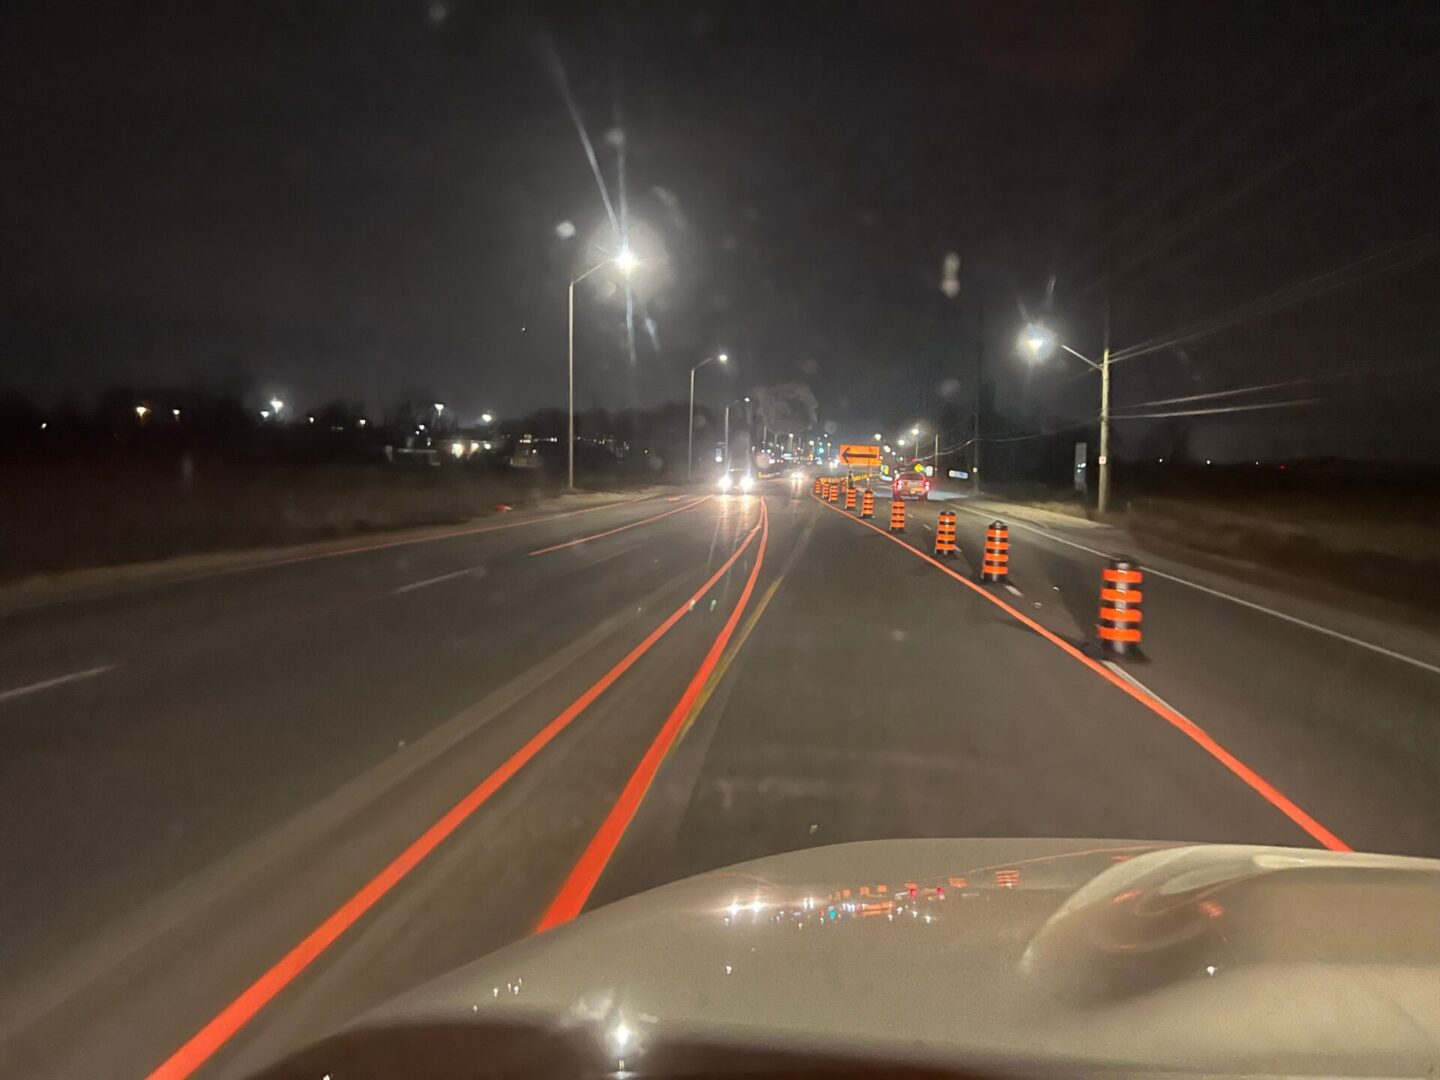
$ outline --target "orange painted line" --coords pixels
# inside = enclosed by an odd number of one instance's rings
[[[1320,844],[1333,851],[1349,851],[1353,849],[1257,772],[1247,765],[1191,720],[1136,687],[1020,611],[937,560],[870,523],[842,515],[876,532],[950,576],[989,602],[1002,609],[1044,639],[1174,726],[1212,756]]]
[[[617,800],[566,879],[536,927],[538,933],[573,919],[580,913],[637,811],[665,757],[676,740],[687,716],[718,662],[748,604],[761,569],[768,540],[768,510],[761,500],[761,536],[754,565],[733,610],[679,699],[629,779]]]
[[[750,530],[744,541],[723,565],[687,600],[620,661],[417,838],[394,859],[179,1048],[149,1075],[149,1080],[180,1080],[191,1075],[342,935],[362,917],[651,648],[718,582],[755,540],[765,523],[762,509],[762,522]]]
[[[527,554],[532,557],[567,548],[625,531],[695,507],[708,500],[710,496],[706,495],[684,505],[668,510],[656,515],[612,529],[566,542],[531,551]]]

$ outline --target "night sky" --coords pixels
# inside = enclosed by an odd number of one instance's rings
[[[725,347],[737,370],[702,372],[700,396],[716,406],[758,384],[804,380],[843,435],[886,429],[972,408],[979,349],[999,407],[986,431],[1002,438],[1081,425],[1096,412],[1096,380],[1075,360],[1029,364],[1013,347],[1025,313],[1042,318],[1083,354],[1099,355],[1109,301],[1117,405],[1140,416],[1247,406],[1246,411],[1118,422],[1119,453],[1142,457],[1188,439],[1192,453],[1224,459],[1316,455],[1440,461],[1440,9],[1432,3],[583,4],[316,2],[45,4],[6,7],[0,79],[0,381],[44,401],[117,383],[172,384],[247,377],[257,399],[277,392],[301,408],[341,394],[379,412],[407,393],[433,394],[466,417],[488,408],[508,416],[565,400],[565,284],[615,240],[556,74],[562,70],[597,152],[617,216],[623,203],[636,251],[650,260],[636,280],[630,345],[624,291],[602,272],[577,291],[577,379],[581,406],[683,400],[689,365]],[[941,262],[949,251],[961,255],[960,295],[941,294]]]

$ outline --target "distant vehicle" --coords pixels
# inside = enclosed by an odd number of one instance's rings
[[[898,472],[894,478],[892,484],[893,497],[903,500],[908,499],[923,500],[927,499],[930,488],[930,479],[916,472]]]
[[[720,477],[718,483],[719,490],[723,492],[735,491],[741,493],[747,493],[753,490],[755,479],[753,474],[749,469],[742,467],[736,467],[723,472]]]

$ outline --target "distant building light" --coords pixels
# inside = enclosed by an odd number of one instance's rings
[[[269,419],[271,415],[270,410],[261,410],[260,415],[262,419]]]
[[[40,430],[45,431],[48,427],[48,422],[42,421],[40,424]]]
[[[358,424],[361,428],[367,426],[367,420],[363,417],[358,420]]]
[[[315,418],[312,414],[306,417],[309,424],[315,424]]]
[[[181,410],[178,408],[172,408],[172,415],[176,420],[180,419],[181,414]]]

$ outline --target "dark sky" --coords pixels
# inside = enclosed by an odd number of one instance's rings
[[[1115,401],[1138,414],[1300,401],[1282,408],[1118,423],[1121,452],[1147,454],[1186,433],[1194,453],[1224,458],[1316,454],[1440,460],[1440,258],[1440,38],[1436,5],[1298,3],[548,4],[323,2],[44,4],[6,8],[0,82],[0,338],[6,382],[44,400],[117,382],[168,383],[248,375],[256,397],[279,393],[300,407],[343,394],[377,411],[421,387],[465,415],[564,403],[565,282],[589,264],[591,239],[610,244],[606,214],[553,70],[562,65],[618,204],[616,142],[623,138],[635,248],[655,260],[638,280],[634,359],[629,350],[623,293],[600,273],[576,297],[579,401],[610,406],[683,398],[689,364],[724,346],[738,370],[701,374],[701,397],[718,404],[756,384],[803,379],[845,433],[969,410],[979,342],[1001,411],[989,430],[1016,435],[1083,422],[1096,410],[1096,383],[1075,360],[1030,366],[1012,348],[1024,307],[1088,354],[1101,349],[1107,293],[1114,347],[1157,346],[1115,366]],[[961,296],[942,297],[939,266],[947,250],[962,255]]]

